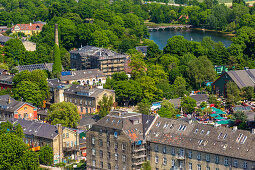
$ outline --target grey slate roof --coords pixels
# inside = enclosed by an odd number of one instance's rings
[[[15,68],[20,72],[26,70],[30,71],[37,70],[37,69],[40,70],[47,70],[51,72],[52,70],[53,63],[43,63],[45,64],[41,64],[25,65],[20,65]]]
[[[12,75],[0,74],[0,82],[4,84],[12,84],[13,75],[12,77]]]
[[[12,98],[8,95],[4,95],[0,96],[0,110],[8,111],[9,112],[13,112],[15,111],[25,104],[28,104],[32,106],[33,105],[25,102],[19,101],[18,101]],[[10,98],[10,102],[9,104],[9,100]]]
[[[12,37],[4,36],[0,36],[0,43],[6,44],[5,43],[10,39],[15,39]]]
[[[83,70],[71,71],[71,75],[69,75],[61,76],[60,80],[63,81],[75,80],[84,79],[95,78],[102,77],[106,77],[106,76],[103,72],[98,69],[90,69],[86,70]]]
[[[255,134],[250,133],[249,131],[239,130],[235,131],[229,128],[221,127],[214,127],[209,125],[205,125],[196,123],[192,123],[190,124],[186,122],[172,119],[162,118],[159,117],[151,129],[146,139],[154,143],[158,143],[188,149],[209,153],[246,160],[255,161]],[[241,139],[238,142],[238,137]]]
[[[59,79],[55,78],[56,79],[50,79],[46,80],[48,81],[48,86],[51,88],[63,88],[67,86],[70,87],[71,85],[70,84],[62,83],[61,82]]]
[[[237,85],[240,88],[247,87],[249,86],[254,87],[255,85],[255,69],[250,69],[246,70],[239,70],[226,72]]]
[[[181,104],[181,98],[177,98],[173,99],[170,99],[169,102],[172,102],[170,103],[174,104],[175,108],[179,108]]]
[[[148,46],[138,46],[137,45],[136,50],[143,53],[147,53]]]
[[[69,52],[72,54],[78,54],[82,56],[82,57],[85,56],[89,56],[96,57],[94,56],[98,57],[99,60],[115,58],[125,58],[128,56],[126,55],[117,53],[108,49],[96,47],[94,46],[85,46],[80,48],[77,50],[73,50]]]
[[[190,95],[191,98],[195,99],[197,103],[202,103],[200,102],[208,101],[209,96],[206,94],[197,94],[193,95]]]
[[[56,126],[41,122],[37,121],[34,121],[22,119],[10,119],[9,121],[16,125],[20,124],[21,125],[23,129],[23,133],[27,135],[33,135],[39,137],[50,139],[51,139],[55,138],[58,134],[58,131]]]
[[[95,123],[100,119],[100,116],[98,115],[85,114],[81,116],[83,117],[80,119],[79,126],[93,125]]]

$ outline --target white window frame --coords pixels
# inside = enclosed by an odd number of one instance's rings
[[[158,164],[158,156],[155,156],[155,164]]]

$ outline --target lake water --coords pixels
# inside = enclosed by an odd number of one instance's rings
[[[215,32],[211,31],[193,30],[186,31],[178,30],[167,30],[163,31],[161,30],[159,31],[154,31],[150,32],[150,39],[154,41],[159,47],[161,50],[166,46],[167,42],[168,39],[176,35],[180,35],[184,36],[185,39],[195,41],[202,41],[203,37],[207,36],[212,38],[211,39],[216,42],[217,42],[221,41],[227,48],[232,43],[231,39],[232,38],[223,33]]]

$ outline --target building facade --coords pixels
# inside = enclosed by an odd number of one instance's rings
[[[85,46],[76,50],[70,51],[71,63],[71,68],[73,69],[82,70],[89,69],[93,69],[97,68],[101,70],[105,75],[110,76],[114,73],[124,71],[124,69],[125,63],[128,57],[127,55],[120,54],[110,50],[102,48],[91,46]]]
[[[17,24],[13,26],[11,30],[13,34],[14,33],[23,33],[28,36],[32,36],[33,34],[37,34],[41,32],[42,30],[42,28],[45,23],[31,23],[29,24]]]

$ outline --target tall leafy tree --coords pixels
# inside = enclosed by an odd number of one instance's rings
[[[176,114],[176,112],[173,104],[168,100],[163,100],[162,104],[161,102],[161,107],[158,111],[158,114],[162,117],[169,118],[173,118]]]
[[[78,114],[77,106],[72,103],[68,102],[62,102],[60,103],[56,103],[52,104],[49,110],[50,110],[50,113],[48,119],[51,123],[51,124],[55,125],[58,124],[62,124],[62,126],[73,128],[76,128],[80,119],[79,112]]]
[[[52,148],[48,145],[44,146],[40,149],[39,154],[39,160],[41,164],[50,166],[51,165],[53,164],[53,152]]]
[[[100,100],[98,104],[99,104],[100,108],[100,109],[99,113],[100,117],[104,117],[108,114],[109,114],[110,111],[113,105],[113,97],[111,96],[107,97],[109,96],[104,95],[102,99],[103,100]]]
[[[241,99],[240,96],[240,91],[236,84],[234,82],[230,81],[229,81],[226,86],[227,102],[228,106],[229,105],[237,104],[240,100]]]
[[[60,76],[62,69],[61,61],[60,50],[57,44],[55,44],[54,47],[53,54],[54,58],[53,67],[53,73],[56,77],[60,77]]]
[[[183,110],[184,113],[193,113],[195,109],[196,105],[196,100],[190,97],[183,97],[181,101],[181,106]]]

